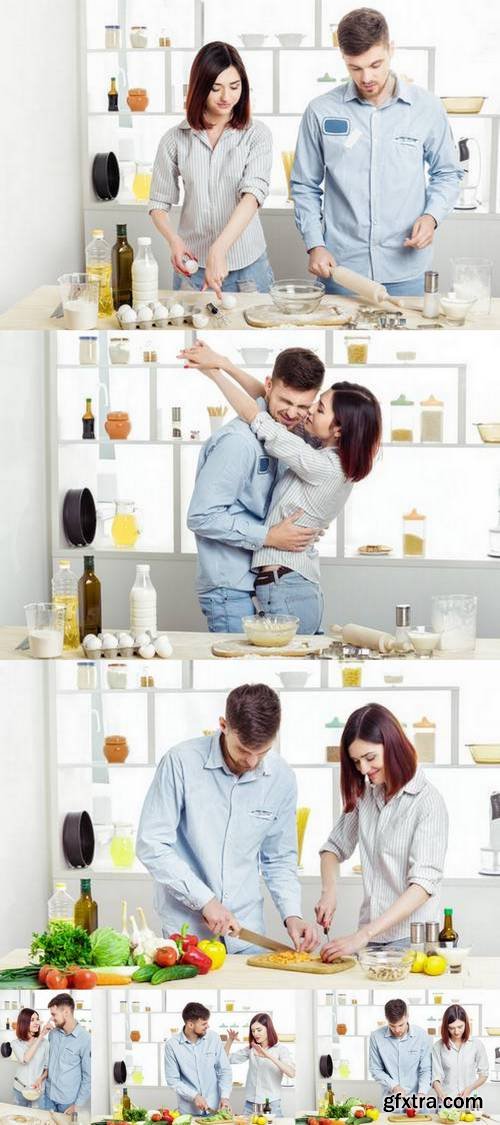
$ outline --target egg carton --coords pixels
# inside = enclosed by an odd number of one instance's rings
[[[104,630],[96,636],[91,634],[84,638],[82,645],[86,658],[93,660],[103,657],[109,660],[134,658],[151,659],[157,656],[164,658],[171,656],[173,651],[167,634],[159,632],[153,634],[150,629],[132,633],[128,630],[121,630],[114,632]],[[111,637],[116,641],[116,645],[109,644]],[[100,647],[95,645],[95,641],[100,641]],[[125,643],[132,638],[133,644]]]
[[[148,330],[153,329],[164,329],[169,326],[180,328],[187,325],[192,326],[193,322],[192,313],[184,309],[182,316],[155,317],[151,320],[138,320],[130,322],[125,319],[117,313],[118,324],[123,331],[138,329]]]

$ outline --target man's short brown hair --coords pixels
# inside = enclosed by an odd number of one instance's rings
[[[281,718],[281,707],[279,698],[276,692],[265,684],[245,684],[233,689],[227,697],[225,718],[230,728],[238,734],[246,748],[258,749],[273,740],[279,729]]]
[[[75,1003],[72,996],[68,993],[60,993],[51,999],[48,1006],[49,1010],[54,1007],[56,1008],[69,1007],[73,1013],[75,1008]]]
[[[386,1019],[390,1024],[394,1024],[407,1016],[408,1012],[407,1006],[404,1000],[400,999],[394,999],[387,1002],[384,1009]]]
[[[291,347],[280,352],[276,358],[273,369],[272,376],[273,381],[279,379],[288,387],[298,390],[317,390],[322,386],[325,374],[324,365],[315,353],[308,349],[299,347]]]
[[[353,10],[344,16],[338,25],[337,33],[340,50],[346,56],[360,56],[379,42],[389,47],[390,39],[388,24],[382,13],[377,10],[365,7]]]

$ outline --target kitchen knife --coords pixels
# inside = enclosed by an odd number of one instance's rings
[[[54,318],[61,319],[64,315],[64,313],[62,303],[58,303],[60,304],[55,308],[50,317],[51,319]]]
[[[265,936],[247,929],[242,928],[237,936],[239,939],[269,950],[278,951],[294,952],[294,948],[269,938]]]
[[[16,646],[16,651],[25,651],[29,649],[29,639],[30,638],[26,637]]]

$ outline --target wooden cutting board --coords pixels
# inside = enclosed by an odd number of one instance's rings
[[[257,656],[278,657],[299,657],[304,658],[320,652],[331,643],[325,637],[316,641],[296,641],[287,646],[263,647],[252,644],[245,639],[235,636],[234,640],[228,641],[215,642],[211,647],[211,651],[214,656],[232,658],[248,656],[253,657]]]
[[[320,305],[314,312],[305,314],[289,314],[282,312],[273,303],[247,307],[244,311],[244,317],[249,325],[260,328],[301,327],[331,327],[344,325],[351,319],[352,313],[347,308],[340,312],[328,305]]]
[[[255,955],[247,958],[247,964],[251,966],[295,972],[307,972],[320,975],[336,973],[353,968],[356,964],[356,958],[348,957],[341,958],[337,961],[329,963],[319,961],[299,962],[287,964],[276,964],[269,960],[269,955]]]
[[[392,1114],[388,1115],[388,1121],[396,1123],[404,1123],[406,1125],[410,1122],[428,1122],[433,1120],[432,1115],[417,1113],[414,1117],[408,1118],[406,1114]]]

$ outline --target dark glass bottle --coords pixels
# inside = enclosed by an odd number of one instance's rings
[[[132,265],[134,257],[134,252],[127,240],[127,229],[126,224],[118,224],[116,228],[117,239],[112,249],[112,288],[114,309],[118,309],[123,304],[132,304]]]
[[[89,633],[96,635],[102,631],[101,583],[94,571],[94,556],[84,556],[84,572],[79,580],[78,587],[80,634],[80,641]]]
[[[110,88],[108,92],[108,111],[118,111],[118,91],[116,87],[116,77],[111,77],[111,81]]]
[[[82,417],[82,439],[95,439],[95,420],[91,406],[92,402],[91,398],[86,398],[86,406],[85,411]]]
[[[80,884],[81,893],[80,897],[75,904],[74,913],[74,920],[75,926],[79,926],[85,930],[90,934],[96,930],[98,925],[98,909],[97,904],[92,897],[90,879],[81,879]]]
[[[444,924],[442,929],[439,934],[439,946],[457,946],[458,944],[459,937],[453,926],[453,913],[452,908],[444,908]]]

